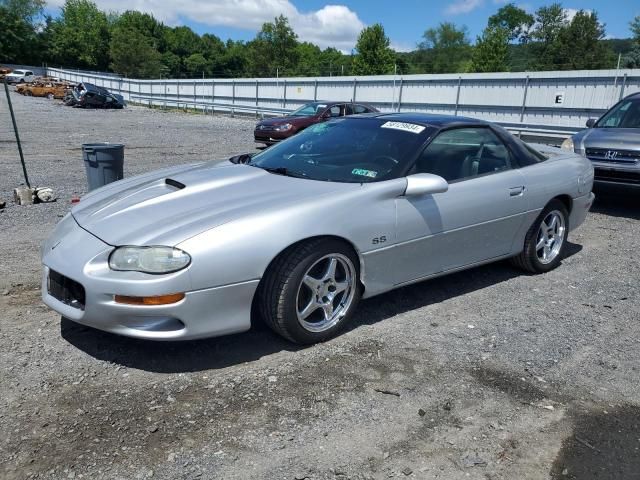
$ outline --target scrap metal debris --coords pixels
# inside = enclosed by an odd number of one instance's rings
[[[64,100],[65,105],[81,108],[105,108],[122,109],[125,105],[124,96],[111,93],[107,89],[88,83],[80,83],[76,86],[66,92]]]

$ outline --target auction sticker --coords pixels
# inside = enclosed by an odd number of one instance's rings
[[[405,131],[417,134],[419,134],[427,127],[420,125],[403,122],[389,122],[385,122],[380,128],[387,128]]]
[[[365,176],[370,178],[374,178],[376,177],[378,172],[364,169],[354,168],[351,173],[354,175]]]

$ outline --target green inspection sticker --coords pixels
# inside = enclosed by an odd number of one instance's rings
[[[375,178],[379,172],[363,169],[354,168],[351,173],[354,175],[365,176],[371,178]]]

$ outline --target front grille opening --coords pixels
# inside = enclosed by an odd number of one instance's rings
[[[50,270],[48,280],[48,293],[61,302],[74,308],[82,310],[85,308],[86,296],[84,287],[79,283],[55,271]]]
[[[640,172],[611,171],[607,170],[595,169],[595,181],[599,180],[613,182],[617,182],[621,183],[630,184],[640,185]]]

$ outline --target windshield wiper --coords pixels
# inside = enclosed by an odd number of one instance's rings
[[[292,177],[297,178],[308,178],[308,175],[306,173],[294,170],[289,169],[285,167],[259,167],[269,172],[274,174]]]

